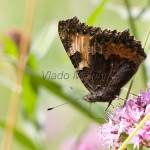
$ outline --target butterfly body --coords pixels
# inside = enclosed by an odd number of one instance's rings
[[[98,27],[87,26],[85,23],[81,23],[75,16],[73,19],[69,19],[65,21],[59,21],[58,29],[60,38],[67,53],[71,60],[71,61],[75,68],[78,75],[85,86],[90,92],[84,99],[90,102],[107,102],[111,103],[120,93],[121,89],[132,77],[137,71],[141,63],[145,60],[146,56],[142,47],[140,41],[135,40],[134,37],[130,35],[129,30],[126,30],[122,32],[118,32],[117,30],[112,31],[108,29],[103,30]]]
[[[114,91],[110,89],[110,90],[104,87],[104,88],[100,90],[100,88],[97,92],[93,93],[90,93],[83,98],[83,99],[88,101],[91,102],[99,102],[97,101],[102,102],[109,102],[113,100],[115,97],[116,99],[116,96],[120,94],[120,91]]]

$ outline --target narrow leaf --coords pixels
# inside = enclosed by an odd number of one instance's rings
[[[103,0],[102,4],[101,2],[97,9],[95,9],[95,10],[90,17],[87,22],[88,25],[93,25],[93,24],[96,20],[99,15],[101,14],[104,9],[106,5],[109,0]]]

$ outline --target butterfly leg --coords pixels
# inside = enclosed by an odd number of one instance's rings
[[[110,100],[107,106],[104,111],[108,111],[107,110],[111,104],[112,102],[112,100]]]

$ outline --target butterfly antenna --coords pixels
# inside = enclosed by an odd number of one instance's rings
[[[47,111],[52,110],[59,107],[70,103],[76,101],[80,99],[82,97],[77,98],[72,100],[71,100],[68,102],[58,105],[54,107],[48,108]]]
[[[117,98],[121,100],[125,101],[127,100],[122,98],[118,96],[115,98]]]
[[[91,106],[92,108],[92,103],[90,103],[89,112],[90,110],[90,116],[92,116],[92,115],[91,108],[92,110]]]
[[[75,88],[71,86],[70,85],[70,89],[76,90],[82,92],[86,93],[86,91],[79,89]]]
[[[131,95],[137,96],[139,96],[135,94],[131,92],[130,92]],[[123,88],[124,90],[128,92],[128,89],[124,87]]]

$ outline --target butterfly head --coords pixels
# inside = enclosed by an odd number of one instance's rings
[[[96,100],[95,100],[97,96],[96,94],[91,94],[91,93],[83,97],[83,99],[89,102],[96,102]]]
[[[109,88],[103,88],[101,89],[100,89],[92,93],[90,93],[83,98],[85,100],[89,102],[107,102],[111,101],[116,98],[116,96],[120,94],[120,90],[116,90]]]
[[[102,101],[103,97],[104,97],[104,93],[105,93],[103,89],[100,90],[96,92],[90,93],[83,98],[83,99],[88,101],[91,102]]]

